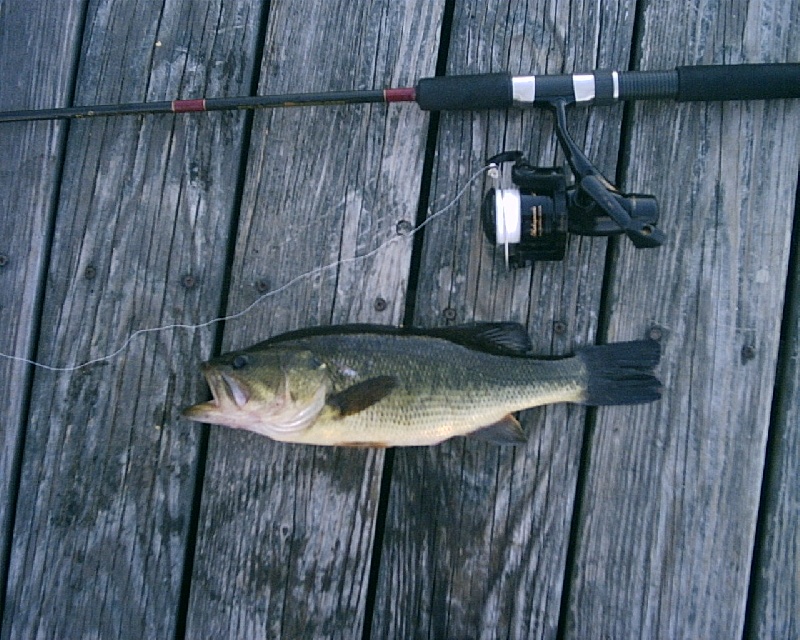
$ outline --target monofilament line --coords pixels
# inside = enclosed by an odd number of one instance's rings
[[[83,363],[63,366],[54,366],[19,356],[0,352],[0,358],[26,364],[52,372],[73,372],[103,362],[108,362],[119,356],[138,337],[146,334],[177,330],[199,330],[219,323],[238,319],[248,314],[265,300],[281,293],[299,282],[313,278],[332,270],[370,258],[394,243],[412,237],[427,225],[452,210],[467,190],[491,166],[485,166],[475,172],[449,203],[436,212],[428,216],[425,221],[415,227],[407,234],[393,236],[365,254],[348,258],[341,259],[326,265],[318,267],[297,276],[276,289],[264,293],[243,309],[235,313],[195,324],[181,323],[173,323],[156,327],[139,329],[130,334],[117,349],[105,355],[91,359]]]

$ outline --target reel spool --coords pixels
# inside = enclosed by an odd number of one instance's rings
[[[515,186],[502,188],[496,178],[495,184],[484,197],[481,216],[484,230],[489,240],[498,246],[503,245],[506,266],[520,267],[537,260],[556,261],[564,259],[568,228],[567,187],[564,172],[559,168],[532,167],[524,162],[521,152],[507,152],[494,157],[489,161],[494,163],[518,160],[512,171],[512,180]]]

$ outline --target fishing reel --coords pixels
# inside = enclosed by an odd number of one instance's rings
[[[555,261],[564,259],[568,234],[591,236],[607,236],[625,234],[637,248],[659,247],[667,237],[655,226],[658,221],[658,206],[654,196],[623,193],[607,180],[589,160],[568,134],[566,126],[566,102],[557,100],[550,104],[556,119],[556,134],[574,176],[574,183],[569,186],[565,170],[560,167],[538,167],[531,165],[520,151],[503,152],[489,159],[493,184],[484,198],[481,214],[484,230],[490,242],[503,247],[506,267],[525,267],[535,261]],[[514,186],[503,188],[500,184],[499,165],[512,162],[511,179]]]

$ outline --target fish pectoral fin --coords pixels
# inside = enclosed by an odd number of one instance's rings
[[[396,388],[398,381],[394,376],[378,376],[355,384],[340,392],[333,394],[327,398],[327,404],[339,412],[339,418],[358,413],[375,404],[388,395]]]
[[[517,419],[513,415],[509,414],[499,421],[478,429],[467,435],[490,443],[502,445],[519,445],[527,442],[527,439]]]

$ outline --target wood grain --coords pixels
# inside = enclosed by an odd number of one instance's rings
[[[788,638],[800,636],[800,532],[797,525],[800,520],[800,414],[800,307],[797,297],[800,292],[800,264],[797,260],[799,231],[795,228],[793,250],[795,259],[794,272],[788,275],[794,280],[790,290],[794,295],[786,300],[786,333],[783,337],[782,353],[784,369],[776,387],[778,395],[775,418],[771,427],[768,466],[765,476],[766,486],[763,493],[761,537],[756,541],[756,552],[752,582],[749,627],[752,637],[783,637]]]
[[[398,324],[403,313],[412,239],[396,235],[398,222],[415,220],[428,116],[415,108],[356,106],[300,109],[258,114],[255,120],[230,290],[229,312],[240,311],[268,290],[280,292],[263,300],[253,312],[226,325],[224,348],[243,347],[291,328],[352,321]],[[187,631],[188,637],[360,637],[363,629],[370,561],[383,460],[383,453],[308,447],[276,443],[262,437],[215,427],[211,432]],[[422,1],[353,3],[339,0],[322,4],[277,2],[271,4],[259,92],[270,93],[404,86],[434,72],[443,2]],[[380,253],[364,257],[387,241]]]
[[[174,634],[190,510],[194,493],[198,432],[175,420],[181,399],[201,392],[189,365],[211,350],[212,332],[172,332],[139,337],[119,358],[70,373],[35,372],[8,582],[3,637],[166,637]],[[230,226],[242,135],[242,114],[219,114],[207,117],[131,117],[80,122],[71,124],[42,315],[42,335],[36,359],[60,365],[77,363],[112,352],[134,329],[207,319],[217,314],[227,248],[223,231]],[[91,4],[86,22],[75,99],[79,104],[166,99],[175,95],[238,94],[248,91],[259,6],[252,3],[165,4],[100,2]]]
[[[5,399],[0,435],[0,574],[5,579],[0,638],[321,637],[682,637],[797,637],[800,600],[797,548],[800,399],[798,295],[797,171],[800,158],[800,105],[797,101],[683,105],[656,103],[614,108],[575,109],[569,118],[574,136],[609,178],[619,169],[624,189],[657,195],[669,244],[651,252],[572,237],[565,262],[505,273],[499,252],[486,244],[477,220],[485,185],[479,179],[453,209],[426,227],[419,277],[408,291],[412,239],[404,234],[422,196],[432,215],[450,202],[491,153],[519,147],[540,165],[561,164],[549,115],[541,111],[441,114],[429,193],[420,193],[428,116],[411,105],[327,107],[256,113],[251,130],[240,112],[1,125],[0,146],[0,350],[56,365],[75,364],[113,352],[136,329],[237,313],[271,292],[244,316],[199,331],[172,330],[139,337],[115,359],[71,372],[50,372],[0,358],[0,391]],[[558,3],[551,0],[308,2],[250,0],[152,3],[111,0],[38,3],[0,2],[0,109],[64,105],[76,78],[75,104],[247,94],[258,79],[259,93],[407,86],[434,73],[444,9],[454,11],[447,72],[559,73],[604,68],[671,68],[679,64],[800,61],[800,4],[734,1]],[[178,417],[181,408],[208,396],[197,365],[216,349],[242,346],[295,327],[355,321],[398,323],[412,294],[418,326],[488,319],[526,321],[537,353],[565,354],[581,344],[661,334],[665,396],[658,405],[624,408],[551,407],[522,416],[530,443],[516,450],[462,439],[434,448],[395,451],[388,467],[383,453],[287,445],[217,427],[208,430]],[[389,468],[388,503],[379,504]]]
[[[600,412],[592,438],[568,615],[568,635],[578,637],[735,637],[742,634],[780,332],[800,145],[799,104],[779,101],[678,106],[648,105],[636,106],[630,143],[628,180],[634,188],[651,190],[660,197],[671,242],[656,253],[635,252],[623,244],[617,257],[610,295],[609,341],[637,336],[651,323],[662,328],[664,353],[661,375],[667,392],[660,403],[631,410],[610,409]],[[668,68],[680,64],[798,60],[800,48],[790,35],[800,19],[798,5],[749,2],[692,2],[685,5],[649,4],[643,16],[640,68]]]
[[[37,304],[44,281],[50,228],[54,214],[65,128],[62,123],[34,123],[4,124],[0,131],[0,238],[0,353],[30,358],[34,349],[38,313]],[[69,94],[77,47],[81,14],[79,2],[61,3],[55,8],[21,2],[5,2],[1,8],[0,53],[0,109],[44,108],[64,105]],[[25,414],[32,368],[18,361],[0,357],[0,395],[3,399],[3,415],[0,430],[0,551],[0,576],[6,576],[6,550],[10,541],[16,480],[24,440]],[[35,56],[29,55],[29,50],[40,52]]]
[[[372,637],[551,637],[556,631],[585,416],[581,408],[560,406],[527,413],[523,421],[529,440],[527,447],[514,450],[472,441],[455,441],[430,450],[398,450],[395,455]],[[514,320],[527,323],[537,354],[562,354],[595,339],[605,256],[605,240],[571,239],[566,262],[506,272],[499,250],[488,246],[479,226],[479,212],[485,184],[481,181],[471,187],[452,216],[438,219],[427,228],[416,303],[416,322],[422,326],[477,320]],[[447,74],[502,71],[520,75],[580,71],[596,66],[625,67],[633,28],[633,6],[627,3],[573,3],[569,8],[549,2],[461,3],[454,19]],[[484,163],[485,158],[503,150],[522,148],[533,162],[547,166],[562,162],[556,150],[550,114],[535,112],[442,114],[430,210],[439,210]],[[572,112],[571,131],[593,160],[613,178],[619,140],[620,108]]]

